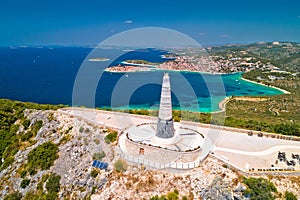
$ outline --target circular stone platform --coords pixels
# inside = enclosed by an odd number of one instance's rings
[[[138,143],[166,149],[176,151],[183,152],[192,151],[198,149],[200,149],[204,142],[204,136],[200,133],[198,131],[182,127],[181,127],[180,123],[176,122],[174,124],[175,133],[174,137],[170,138],[160,138],[156,136],[156,123],[142,124],[128,128],[125,132],[130,140]]]

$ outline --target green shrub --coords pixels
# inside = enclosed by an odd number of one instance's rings
[[[114,167],[117,172],[122,172],[126,170],[126,164],[121,160],[119,160],[114,163]]]
[[[22,126],[23,124],[25,131],[30,125],[31,121],[29,119],[25,119],[22,123]]]
[[[111,131],[110,133],[106,135],[105,140],[106,143],[111,143],[116,141],[117,140],[118,132],[116,131]]]
[[[43,121],[39,120],[35,122],[32,128],[33,134],[35,136],[43,125]]]
[[[286,191],[285,194],[285,199],[288,200],[297,200],[297,198],[293,193]]]
[[[60,186],[60,179],[61,177],[59,175],[55,174],[51,174],[49,177],[47,182],[46,183],[46,188],[49,193],[53,192],[55,193],[59,192]]]
[[[180,122],[180,117],[178,116],[174,116],[173,118],[174,122]]]
[[[55,118],[54,117],[54,113],[50,113],[48,116],[48,121],[50,122],[54,120]]]
[[[160,196],[160,197],[157,195],[153,196],[149,199],[152,200],[167,200],[166,196],[164,195]]]
[[[66,134],[63,138],[60,139],[59,144],[65,144],[67,142],[71,139],[71,135],[70,134]]]
[[[24,141],[30,138],[31,134],[35,135],[42,125],[42,121],[38,121],[33,124],[30,128],[30,123],[31,124],[30,120],[24,118],[24,111],[26,108],[29,109],[48,110],[46,109],[57,109],[63,107],[62,105],[55,106],[49,105],[42,105],[31,103],[16,101],[5,99],[0,99],[0,164],[1,170],[2,170],[11,164],[12,158],[9,157],[13,156],[19,148],[20,144],[20,140]],[[27,130],[29,127],[31,133],[29,133],[24,136],[24,134],[16,134],[19,129],[20,124],[15,124],[16,120],[20,120],[23,125]],[[3,159],[10,158],[2,165],[1,158],[5,158]],[[23,138],[20,137],[23,136]]]
[[[96,178],[98,174],[98,171],[94,169],[92,169],[91,173],[91,177]]]
[[[127,111],[131,114],[144,115],[149,115],[150,112],[147,110],[142,110],[144,109],[141,110],[134,109]]]
[[[30,192],[26,193],[26,196],[25,194],[24,200],[39,200],[40,198],[39,199],[39,195],[36,194],[32,191],[28,191]]]
[[[102,152],[96,153],[93,155],[93,159],[96,160],[102,161],[102,160],[106,155],[104,151],[100,151]]]
[[[33,135],[32,131],[28,131],[25,133],[21,134],[21,141],[24,141],[22,142],[27,141],[32,137],[33,137]]]
[[[178,200],[179,199],[178,194],[178,192],[177,194],[174,190],[174,192],[169,192],[167,195],[167,200]]]
[[[96,190],[96,186],[93,186],[92,189],[91,194],[95,194]]]
[[[36,188],[38,192],[42,192],[43,190],[43,186],[44,184],[48,179],[50,175],[48,174],[44,174],[41,179],[38,183]]]
[[[287,124],[280,123],[282,124],[277,124],[273,126],[273,131],[280,134],[287,135],[300,136],[300,126],[297,124],[292,123],[290,124],[285,123]]]
[[[22,196],[22,195],[19,191],[15,191],[17,192],[14,192],[5,196],[3,200],[21,200]]]
[[[49,192],[46,194],[42,195],[42,198],[40,199],[51,200],[57,200],[58,198],[58,193],[56,192]]]
[[[20,150],[18,148],[14,148],[11,152],[11,155],[13,156]]]
[[[84,129],[83,127],[80,127],[79,130],[80,133],[83,133]]]
[[[25,188],[30,184],[30,179],[24,178],[26,179],[23,179],[20,185],[20,187],[24,189]]]
[[[2,170],[5,169],[11,165],[14,161],[14,157],[11,156],[11,157],[6,158],[3,163],[0,169]]]
[[[28,165],[36,168],[40,168],[43,170],[49,169],[53,164],[54,162],[58,157],[57,150],[58,152],[58,147],[57,145],[52,143],[53,142],[46,142],[29,152],[28,157]]]
[[[33,166],[31,166],[28,170],[29,174],[31,175],[35,175],[37,172]]]
[[[250,200],[262,199],[267,200],[271,200],[275,199],[273,193],[277,192],[277,190],[273,183],[272,184],[269,180],[262,178],[255,178],[249,177],[251,178],[244,178],[244,182],[247,186],[247,188],[244,192],[245,195],[249,195],[250,196]]]
[[[182,196],[182,200],[188,200],[188,197],[186,196]]]
[[[20,173],[20,177],[23,178],[27,175],[27,170],[22,170]]]

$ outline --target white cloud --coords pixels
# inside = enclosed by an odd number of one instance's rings
[[[133,23],[133,21],[131,20],[127,20],[123,22],[129,24]]]
[[[199,36],[203,36],[207,34],[203,32],[201,32],[200,31]]]

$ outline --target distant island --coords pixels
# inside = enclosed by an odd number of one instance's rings
[[[94,62],[108,61],[111,59],[107,58],[90,58],[89,61]]]
[[[158,63],[154,63],[144,60],[128,60],[121,62],[124,63],[135,65],[149,65],[154,66],[158,65]]]

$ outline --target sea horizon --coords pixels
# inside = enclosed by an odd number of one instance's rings
[[[71,44],[65,43],[67,44],[62,43],[52,44],[48,43],[42,44],[44,43],[36,44],[29,44],[23,43],[25,44],[11,44],[1,45],[0,43],[0,48],[11,47],[31,48],[48,47],[67,47],[90,48],[94,48],[98,46],[105,46],[100,43],[98,44],[77,44],[73,43]],[[295,43],[300,44],[300,41],[292,40],[256,40],[252,41],[245,42],[241,41],[232,42],[214,43],[203,43],[199,42],[200,45],[205,48],[212,47],[217,47],[235,45],[243,45],[260,44],[277,42],[282,43]],[[124,46],[125,47],[116,46],[112,46],[110,47],[123,48],[127,48]],[[136,46],[132,46],[133,49]],[[129,47],[131,46],[126,46]],[[198,47],[200,46],[195,46]]]

